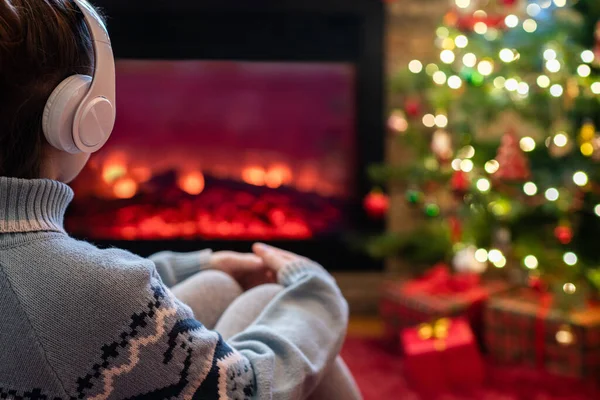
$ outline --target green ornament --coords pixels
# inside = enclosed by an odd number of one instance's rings
[[[471,76],[470,81],[470,83],[474,85],[475,86],[481,86],[484,82],[484,76],[478,72],[475,71]]]
[[[408,202],[411,204],[416,204],[420,202],[421,198],[422,197],[420,192],[416,190],[408,190],[406,193],[406,197]]]
[[[425,214],[429,217],[433,218],[439,216],[440,214],[440,208],[437,204],[431,203],[430,203],[425,206]]]

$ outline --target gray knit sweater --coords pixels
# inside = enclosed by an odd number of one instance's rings
[[[117,249],[101,250],[90,244],[72,239],[65,232],[62,225],[65,210],[73,196],[71,189],[62,183],[48,180],[22,180],[0,177],[0,398],[21,399],[302,399],[317,385],[325,368],[339,351],[347,323],[347,307],[333,279],[318,265],[311,263],[290,264],[279,273],[279,282],[286,287],[250,327],[226,343],[217,332],[208,330],[194,318],[191,309],[175,298],[165,284],[166,279],[171,283],[199,269],[203,253],[186,256],[162,254],[158,257],[163,279],[154,262]]]

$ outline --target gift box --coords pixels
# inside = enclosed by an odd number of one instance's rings
[[[600,377],[600,306],[589,305],[583,309],[566,312],[556,307],[551,294],[538,292],[527,289],[521,289],[492,299],[488,302],[485,313],[485,339],[490,356],[497,362],[523,364],[556,374],[584,379]]]
[[[466,273],[452,275],[447,266],[441,264],[431,269],[422,278],[405,281],[391,281],[383,284],[380,305],[380,313],[385,324],[386,337],[390,340],[396,342],[400,331],[404,328],[412,326],[438,318],[463,316],[467,318],[480,343],[482,338],[482,324],[484,303],[490,296],[508,290],[510,286],[505,281],[481,281],[479,275]]]
[[[417,390],[424,392],[445,392],[449,390],[472,390],[482,385],[484,378],[484,367],[474,335],[467,320],[460,318],[458,319],[441,319],[433,324],[422,324],[415,328],[404,329],[401,334],[401,342],[405,357],[404,363],[406,376]]]

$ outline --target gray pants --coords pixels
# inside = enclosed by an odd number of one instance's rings
[[[284,287],[273,284],[259,286],[244,293],[235,280],[225,273],[218,271],[202,271],[177,285],[171,290],[179,299],[192,308],[196,318],[208,328],[216,330],[226,340],[248,327],[259,315],[266,306]],[[327,372],[322,381],[310,397],[310,400],[360,400],[362,397],[350,372],[342,359],[338,356],[335,362]]]

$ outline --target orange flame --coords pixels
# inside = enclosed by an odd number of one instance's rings
[[[138,187],[137,183],[133,179],[125,178],[126,179],[121,179],[115,183],[113,190],[116,197],[122,199],[127,199],[132,198],[136,194]]]
[[[187,193],[191,195],[196,195],[201,194],[205,187],[205,182],[204,175],[200,172],[192,172],[182,176],[178,181],[178,184],[181,189]]]

